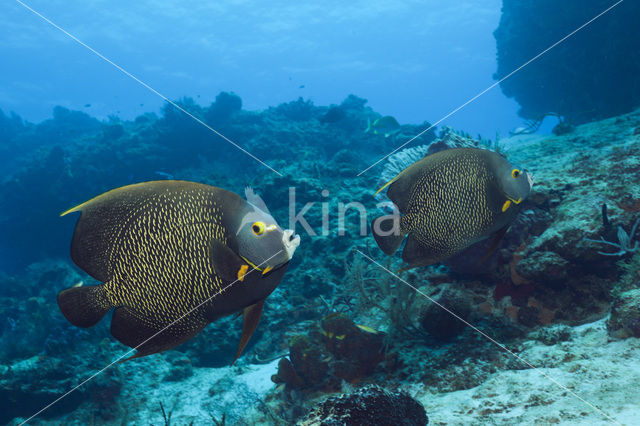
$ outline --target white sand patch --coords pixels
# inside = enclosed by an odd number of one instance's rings
[[[212,416],[219,420],[225,413],[227,424],[238,424],[248,411],[264,399],[266,392],[275,386],[270,379],[277,369],[278,359],[268,364],[217,368],[194,368],[192,377],[174,382],[158,380],[162,374],[149,375],[147,368],[141,370],[129,381],[124,384],[123,394],[127,394],[130,407],[129,415],[135,424],[164,424],[160,406],[161,401],[168,416],[171,411],[171,424],[212,424]],[[166,371],[168,366],[163,366],[158,373]],[[144,393],[140,394],[141,389]]]
[[[637,388],[640,381],[640,339],[631,338],[623,341],[609,341],[603,320],[573,328],[575,337],[570,341],[548,346],[536,341],[525,342],[519,355],[585,400],[599,408],[618,422],[627,425],[640,424],[640,393]],[[472,389],[439,394],[414,385],[408,390],[425,405],[431,424],[572,424],[607,424],[606,417],[533,369],[500,371],[481,385]]]
[[[527,134],[523,135],[517,135],[505,138],[499,140],[499,144],[507,153],[511,149],[515,147],[519,149],[529,145],[534,145],[541,142],[545,139],[553,136],[554,135],[534,134]]]

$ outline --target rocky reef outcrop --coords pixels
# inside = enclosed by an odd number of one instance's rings
[[[607,323],[608,332],[610,336],[620,338],[633,337],[640,338],[640,288],[627,291],[619,295],[614,299],[611,311],[611,315]]]

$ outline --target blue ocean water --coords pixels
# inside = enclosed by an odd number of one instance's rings
[[[0,422],[10,424],[389,424],[602,423],[633,424],[640,413],[640,398],[631,390],[640,376],[640,256],[637,227],[640,220],[640,76],[638,5],[630,0],[471,1],[270,2],[238,1],[80,2],[8,0],[0,9],[0,164],[2,168],[0,238]]]

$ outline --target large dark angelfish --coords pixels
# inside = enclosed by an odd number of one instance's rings
[[[168,350],[192,338],[211,322],[223,316],[244,311],[243,331],[235,359],[239,357],[258,323],[265,300],[281,281],[300,239],[293,231],[281,229],[263,204],[247,202],[234,193],[215,187],[187,181],[153,181],[122,187],[109,191],[63,213],[81,212],[72,240],[71,257],[76,264],[103,284],[69,288],[58,293],[58,303],[63,314],[73,324],[80,327],[94,327],[112,308],[111,334],[122,343],[137,350],[134,358]],[[248,189],[249,201],[260,199]]]

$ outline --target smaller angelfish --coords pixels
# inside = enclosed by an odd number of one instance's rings
[[[472,148],[458,148],[438,152],[427,156],[405,169],[378,191],[388,187],[387,195],[403,215],[389,215],[376,218],[372,224],[375,240],[385,254],[393,255],[407,236],[407,240],[402,256],[409,268],[437,263],[454,255],[471,245],[490,236],[495,237],[490,251],[494,249],[520,210],[523,202],[529,195],[533,181],[530,174],[514,166],[499,154],[487,150]]]

